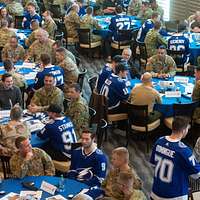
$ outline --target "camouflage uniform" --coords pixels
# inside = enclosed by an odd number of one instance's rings
[[[29,47],[33,44],[33,42],[37,40],[36,35],[36,34],[39,29],[34,30],[32,33],[31,33],[27,39],[25,39],[25,44],[28,48]]]
[[[6,125],[1,125],[0,128],[0,154],[3,155],[10,156],[14,153],[17,152],[17,149],[15,145],[15,139],[20,136],[30,137],[30,132],[26,124],[22,123],[18,124],[14,126],[10,123]]]
[[[76,29],[80,27],[81,20],[79,16],[76,11],[73,10],[69,12],[67,16],[65,16],[65,20],[64,21],[67,32],[67,36],[70,38],[73,38],[76,43],[78,40],[78,34]]]
[[[68,86],[73,83],[76,83],[78,79],[79,71],[77,65],[68,57],[66,57],[63,61],[58,64],[58,66],[62,67],[64,71],[64,82],[65,88],[67,91]]]
[[[193,101],[200,101],[200,80],[197,80],[193,89],[192,98]],[[196,119],[200,119],[200,108],[198,107],[197,107],[194,112],[193,118],[196,120]]]
[[[98,24],[97,20],[94,19],[92,15],[89,15],[87,14],[83,16],[80,26],[81,28],[90,29],[91,31],[91,41],[94,42],[101,41],[101,37],[97,35],[93,34],[92,33],[93,29],[101,29],[101,28]]]
[[[79,139],[81,135],[83,130],[88,128],[89,122],[89,113],[88,106],[85,99],[84,98],[80,96],[79,99],[76,100],[69,103],[68,107],[65,113],[65,115],[71,119],[75,127],[75,131],[77,138],[78,139]]]
[[[20,88],[22,87],[26,87],[27,86],[26,81],[23,75],[20,74],[14,71],[12,72],[8,72],[11,74],[12,74],[13,81],[14,85]]]
[[[105,191],[105,195],[109,197],[113,197],[110,199],[124,200],[124,196],[123,192],[119,189],[119,185],[117,184],[119,176],[120,176],[120,170],[118,169],[113,169],[112,171],[111,169],[107,176],[105,180],[102,185]],[[134,169],[133,168],[129,168],[131,169],[127,170],[127,173],[132,173],[134,178],[133,183],[133,189],[137,190],[142,188],[142,183],[140,179],[137,175]]]
[[[52,40],[54,37],[56,29],[57,31],[57,26],[53,19],[48,19],[50,20],[45,20],[43,26],[42,24],[42,28],[48,32],[49,34],[49,36]]]
[[[172,57],[167,55],[165,57],[164,61],[161,61],[158,56],[159,55],[155,55],[150,58],[149,59],[146,67],[146,71],[150,72],[154,78],[156,74],[156,73],[161,74],[169,73],[171,75],[169,76],[174,76],[176,73],[176,64]]]
[[[24,9],[21,3],[16,2],[12,2],[8,4],[7,4],[6,8],[9,14],[13,16],[23,16],[24,14]]]
[[[24,48],[19,44],[18,44],[16,48],[12,48],[9,43],[7,44],[6,44],[2,51],[2,60],[4,60],[9,59],[13,61],[11,62],[16,62],[21,60],[22,61],[24,60],[25,52]]]
[[[45,44],[41,43],[37,40],[30,46],[28,51],[28,55],[32,62],[33,61],[37,63],[41,62],[40,61],[40,56],[43,52],[44,53],[51,55],[52,53],[52,46],[54,42],[53,40],[49,39],[47,39],[49,40],[44,43]]]
[[[10,161],[10,165],[11,171],[13,175],[19,178],[23,178],[25,176],[45,176],[43,175],[49,176],[53,176],[55,173],[55,169],[52,161],[49,155],[45,153],[42,149],[36,148],[32,148],[33,156],[30,160],[26,161],[20,154],[19,152],[15,153],[11,158]]]
[[[63,102],[64,100],[63,93],[59,88],[55,87],[52,88],[52,90],[48,91],[43,87],[39,89],[34,93],[33,99],[32,97],[31,102],[31,104],[34,104],[41,107],[40,111],[46,111],[48,108],[50,104],[56,104],[62,107],[63,109]]]
[[[196,142],[194,149],[194,154],[198,162],[200,162],[200,137],[199,137]]]
[[[134,0],[131,0],[128,7],[128,15],[138,15],[139,12],[141,8],[142,3],[141,0],[136,0],[138,1]]]
[[[15,32],[11,30],[8,28],[1,28],[0,31],[0,39],[1,37],[0,42],[0,47],[4,47],[9,41],[12,36],[16,36]]]
[[[145,38],[145,43],[148,57],[150,57],[156,54],[157,52],[157,48],[161,45],[167,46],[167,41],[164,39],[162,37],[158,31],[153,29],[151,30],[147,33],[147,34]]]
[[[143,21],[142,22],[146,21],[146,20],[151,18],[153,11],[151,8],[148,8],[147,10],[143,12],[144,11],[140,10],[137,16],[139,18]]]

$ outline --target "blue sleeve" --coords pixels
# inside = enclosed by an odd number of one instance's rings
[[[121,86],[121,88],[119,88],[118,93],[121,101],[126,100],[127,100],[129,96],[127,86],[126,88],[125,80]]]
[[[51,126],[50,128],[48,123],[41,131],[37,134],[39,138],[40,137],[41,139],[45,139],[49,138],[50,133],[52,129]]]
[[[116,27],[115,20],[114,18],[111,18],[111,22],[109,26],[109,30],[114,31],[115,31],[115,25]]]
[[[42,72],[38,72],[36,75],[34,89],[38,89],[42,87],[44,84],[44,77]]]

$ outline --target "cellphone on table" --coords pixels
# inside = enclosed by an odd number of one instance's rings
[[[22,182],[22,184],[21,182],[22,186],[26,188],[31,190],[36,191],[38,190],[38,188],[34,186],[34,182]]]

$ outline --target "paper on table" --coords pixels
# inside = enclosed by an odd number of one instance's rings
[[[33,132],[38,131],[43,129],[45,125],[39,120],[31,120],[26,122],[28,127],[29,127],[30,131]]]
[[[21,191],[20,194],[20,199],[22,197],[23,200],[23,197],[30,196],[34,197],[33,198],[38,200],[41,199],[42,195],[42,191],[38,191],[40,190],[36,191]]]
[[[0,110],[0,118],[3,118],[10,117],[10,110]]]
[[[11,192],[9,193],[2,198],[0,199],[3,200],[18,200],[19,198],[19,194]]]
[[[35,72],[31,72],[29,73],[24,75],[26,80],[35,79],[37,73]]]
[[[46,198],[46,200],[68,200],[61,195],[57,195],[50,197]]]
[[[166,97],[177,97],[177,98],[181,97],[181,92],[179,91],[166,91],[165,94]]]
[[[181,83],[188,84],[189,80],[189,78],[188,77],[180,76],[175,76],[174,78],[174,82]]]

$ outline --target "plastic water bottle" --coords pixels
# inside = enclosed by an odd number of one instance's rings
[[[59,188],[59,192],[64,192],[65,185],[64,182],[64,178],[62,174],[59,181],[58,190]]]

